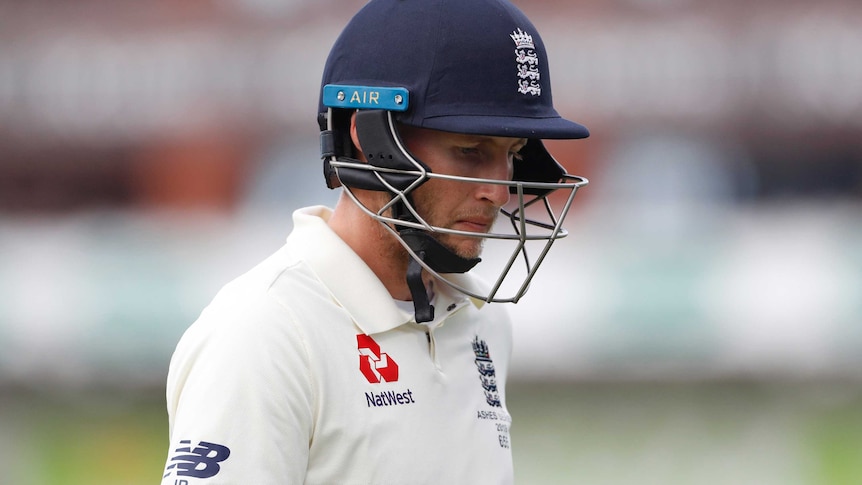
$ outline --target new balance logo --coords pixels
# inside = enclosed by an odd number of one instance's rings
[[[357,334],[357,340],[359,355],[359,368],[369,383],[394,382],[398,380],[398,364],[386,354],[381,352],[379,346],[370,336],[362,334]]]
[[[166,468],[165,478],[175,472],[178,477],[209,478],[215,476],[221,469],[219,464],[227,459],[230,454],[230,449],[222,445],[201,441],[192,448],[190,440],[181,440],[178,447]]]

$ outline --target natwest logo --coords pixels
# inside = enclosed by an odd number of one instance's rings
[[[362,373],[370,383],[390,382],[394,382],[398,380],[398,364],[386,354],[381,352],[378,344],[370,336],[362,334],[357,334],[357,340],[359,355],[359,368]]]

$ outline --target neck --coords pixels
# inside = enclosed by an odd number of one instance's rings
[[[409,255],[392,234],[383,227],[381,223],[369,216],[352,201],[346,194],[342,193],[328,224],[333,231],[352,248],[377,276],[394,299],[406,301],[413,300],[406,279],[407,267]],[[373,197],[379,194],[357,190],[353,190],[358,197]],[[433,278],[423,271],[423,278],[427,288]]]

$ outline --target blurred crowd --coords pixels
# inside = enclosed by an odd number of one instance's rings
[[[265,169],[273,148],[287,142],[305,147],[316,143],[316,96],[323,59],[338,29],[362,2],[358,0],[241,0],[131,2],[88,0],[71,3],[0,1],[0,211],[11,216],[54,214],[102,208],[231,210],[251,195],[253,178]],[[562,111],[588,122],[594,137],[586,143],[556,146],[558,157],[573,169],[598,179],[593,195],[611,195],[608,186],[627,192],[613,197],[660,191],[667,175],[692,190],[747,203],[789,198],[858,199],[862,193],[862,57],[862,10],[856,2],[833,0],[824,3],[669,0],[562,1],[542,0],[523,4],[549,34],[557,101]],[[315,164],[305,151],[287,149],[279,163]],[[290,193],[284,193],[284,205],[290,205]]]
[[[588,125],[593,135],[585,141],[548,143],[560,162],[592,183],[577,196],[572,241],[540,285],[570,302],[567,308],[547,309],[543,335],[526,335],[520,356],[528,373],[559,372],[560,362],[572,373],[629,372],[654,362],[662,375],[696,367],[702,371],[772,371],[783,362],[804,362],[803,371],[845,372],[862,346],[862,216],[862,4],[851,0],[746,2],[741,0],[514,0],[541,29],[548,45],[557,110]],[[225,280],[275,247],[289,229],[289,213],[298,206],[334,200],[325,188],[317,152],[317,96],[323,61],[337,33],[362,0],[246,0],[176,1],[84,0],[73,2],[0,0],[0,289],[0,377],[57,370],[32,357],[34,351],[73,349],[62,367],[91,375],[98,363],[152,362],[148,378],[158,381],[175,338]],[[553,342],[559,344],[538,358],[533,354]]]

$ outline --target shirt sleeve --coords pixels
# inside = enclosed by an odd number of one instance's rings
[[[264,296],[241,301],[214,302],[186,332],[180,341],[171,360],[166,389],[170,436],[170,447],[161,485],[272,484],[300,484],[304,481],[313,429],[315,400],[304,339],[293,323],[290,313]]]

